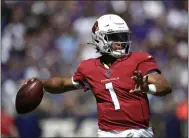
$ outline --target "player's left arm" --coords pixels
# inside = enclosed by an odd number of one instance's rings
[[[135,71],[133,74],[132,78],[135,82],[135,86],[134,89],[130,90],[131,93],[135,92],[139,92],[148,93],[152,94],[156,96],[163,96],[168,94],[171,93],[172,89],[171,90],[171,85],[169,83],[162,74],[159,73],[154,71],[153,73],[149,73],[144,76],[142,74],[140,71]]]
[[[147,53],[142,53],[140,56],[140,57],[142,60],[138,65],[135,72],[133,74],[132,78],[135,82],[135,87],[129,92],[143,92],[152,94],[156,96],[163,96],[167,94],[171,93],[172,89],[171,90],[171,86],[168,81],[163,75],[159,69],[158,70],[158,65],[157,65],[155,60],[152,56]]]

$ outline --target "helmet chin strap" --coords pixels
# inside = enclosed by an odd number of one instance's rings
[[[97,45],[91,42],[87,42],[87,44],[92,45],[96,47]]]
[[[87,42],[88,45],[93,45],[94,48],[98,50],[95,52],[99,52],[99,49],[97,45],[91,42]]]

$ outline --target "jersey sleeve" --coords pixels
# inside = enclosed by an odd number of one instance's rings
[[[85,80],[85,77],[83,73],[82,72],[82,68],[81,64],[80,64],[77,69],[72,78],[72,81],[73,85],[77,87],[78,88],[82,87],[83,84]]]
[[[84,89],[84,91],[86,91],[90,89],[90,87],[89,87],[84,74],[83,71],[83,69],[82,64],[80,64],[77,69],[73,76],[72,77],[72,82],[75,87],[78,88]]]
[[[147,58],[146,58],[141,62],[137,65],[137,70],[138,70],[143,74],[141,75],[146,75],[148,73],[152,71],[157,71],[155,72],[161,73],[161,71],[159,69],[157,64],[155,60],[151,55],[147,55]]]
[[[73,80],[76,81],[84,81],[85,78],[82,72],[82,70],[80,66],[80,64],[73,76]]]

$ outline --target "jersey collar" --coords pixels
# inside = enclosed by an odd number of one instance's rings
[[[131,55],[132,53],[131,51],[129,54],[121,58],[118,58],[115,62],[115,63],[118,62],[128,59]],[[96,65],[99,66],[103,66],[103,65],[100,61],[101,56],[97,58],[96,59]]]

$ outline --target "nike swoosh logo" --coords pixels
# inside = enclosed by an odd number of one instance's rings
[[[105,26],[105,27],[109,26],[109,24]]]

